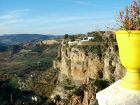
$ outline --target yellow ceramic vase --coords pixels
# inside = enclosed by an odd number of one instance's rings
[[[118,43],[120,59],[123,66],[127,69],[126,74],[122,80],[121,81],[120,85],[124,87],[129,89],[140,90],[140,31],[134,31],[128,30],[130,31],[118,31],[114,33],[116,33],[117,43]]]

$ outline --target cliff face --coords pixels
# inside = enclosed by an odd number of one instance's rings
[[[84,46],[80,46],[80,47],[67,48],[67,49],[62,48],[62,56],[61,54],[62,60],[60,62],[60,80],[62,79],[63,81],[63,79],[61,75],[65,75],[66,77],[71,79],[76,82],[77,81],[82,83],[82,81],[83,81],[87,78],[91,78],[95,79],[99,78],[98,76],[102,69],[101,62],[99,56],[94,56],[94,54],[85,52],[83,48],[82,47]],[[93,65],[94,63],[94,67]]]
[[[60,59],[56,61],[54,61],[54,68],[59,68],[60,72],[59,77],[59,81],[63,81],[64,77],[70,78],[72,80],[77,81],[82,83],[85,79],[89,78],[98,79],[103,77],[104,79],[111,80],[117,80],[121,78],[124,73],[122,66],[119,59],[118,53],[118,49],[116,43],[117,42],[111,41],[113,40],[108,38],[110,37],[105,37],[102,43],[88,46],[66,46],[63,41],[59,53],[59,57]]]
[[[66,98],[68,96],[66,96],[70,91],[65,92],[63,95],[62,92],[56,90],[61,87],[59,90],[67,90],[61,88],[63,87],[59,85],[63,83],[66,79],[72,81],[70,82],[76,86],[82,86],[80,85],[85,84],[86,86],[86,91],[84,90],[82,100],[80,104],[69,104],[72,105],[81,105],[81,104],[86,105],[95,105],[89,103],[95,103],[90,101],[96,100],[95,99],[95,93],[97,89],[94,89],[94,86],[90,86],[92,81],[100,80],[100,79],[108,81],[111,83],[117,80],[121,79],[124,74],[124,69],[121,64],[119,58],[118,53],[118,49],[117,45],[113,36],[109,35],[105,36],[103,36],[101,42],[96,42],[92,45],[80,46],[68,46],[66,42],[64,40],[59,50],[58,56],[58,60],[54,61],[54,68],[60,69],[59,70],[58,85],[54,91],[53,95],[57,94],[61,96],[62,98]],[[72,103],[74,103],[72,101],[74,101],[73,95],[71,98],[71,102]],[[92,89],[88,89],[91,87],[92,87]]]

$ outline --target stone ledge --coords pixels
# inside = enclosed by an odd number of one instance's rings
[[[120,80],[116,82],[112,84],[112,85],[105,89],[101,91],[96,94],[96,97],[98,101],[99,105],[140,105],[140,90],[131,90],[124,88],[119,85]]]

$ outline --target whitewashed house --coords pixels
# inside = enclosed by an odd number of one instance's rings
[[[83,40],[79,41],[78,45],[91,45],[93,43],[90,41],[94,40],[94,37],[87,37],[87,39],[82,38],[84,39]]]

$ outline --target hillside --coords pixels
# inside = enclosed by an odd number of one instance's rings
[[[98,105],[96,98],[96,92],[100,91],[108,86],[112,83],[121,78],[124,74],[124,69],[120,62],[118,54],[118,47],[114,36],[112,32],[92,32],[85,35],[77,35],[73,36],[65,35],[63,40],[46,40],[42,41],[16,45],[11,45],[7,47],[7,50],[0,52],[0,72],[1,76],[6,75],[10,78],[8,85],[8,87],[10,83],[10,89],[12,88],[12,91],[16,91],[13,88],[19,89],[23,91],[32,91],[35,93],[30,96],[36,95],[40,98],[43,104],[30,104],[33,105]],[[94,40],[91,40],[92,44],[80,44],[70,45],[69,42],[77,42],[88,36],[90,37],[94,37]],[[3,83],[0,87],[6,86]],[[22,97],[19,101],[22,102]],[[16,99],[15,103],[19,102],[17,100]],[[1,94],[0,97],[4,97]]]
[[[56,41],[58,43],[47,44],[42,43],[42,41],[36,42],[32,42],[24,44],[8,45],[6,45],[2,43],[0,47],[0,93],[1,91],[0,98],[0,104],[9,105],[21,105],[24,103],[28,103],[24,105],[36,105],[31,99],[32,96],[36,96],[41,100],[36,104],[38,105],[42,105],[38,103],[41,103],[44,99],[39,96],[40,94],[41,96],[40,91],[38,93],[38,90],[33,90],[37,88],[32,84],[36,84],[38,87],[38,83],[42,82],[41,78],[44,77],[42,78],[46,77],[45,83],[46,81],[48,85],[49,83],[48,87],[50,87],[50,92],[46,94],[50,94],[50,93],[55,86],[53,82],[56,81],[57,77],[56,71],[52,69],[53,64],[53,60],[55,60],[57,55],[59,44],[59,40],[55,39],[55,43]],[[38,78],[39,77],[37,76],[41,76],[42,77],[37,80],[34,80]],[[9,100],[11,96],[12,93],[12,100],[13,101]],[[49,78],[53,78],[50,82]],[[56,75],[55,77],[54,79],[54,75]],[[34,77],[35,75],[35,79]]]
[[[8,34],[0,36],[0,43],[3,43],[11,45],[19,44],[24,43],[35,42],[39,41],[44,40],[55,38],[59,38],[62,37],[58,35],[58,36],[53,35],[49,35],[35,34]]]
[[[0,48],[0,74],[7,73],[5,74],[12,73],[17,73],[28,72],[28,73],[33,71],[40,70],[46,70],[53,65],[52,64],[52,63],[55,58],[56,55],[57,57],[57,51],[59,44],[46,45],[38,43],[33,43],[34,42],[30,43],[17,45],[9,45],[1,47]]]

